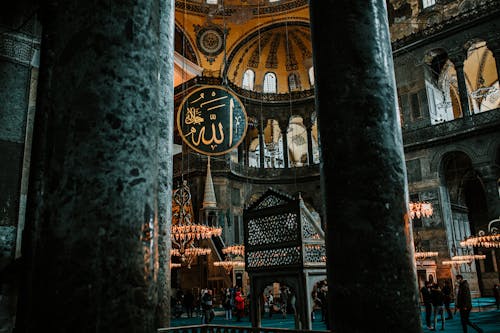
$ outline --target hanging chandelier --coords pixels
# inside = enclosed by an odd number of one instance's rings
[[[468,261],[472,262],[474,260],[482,260],[486,258],[486,255],[481,255],[471,254],[467,254],[469,255],[465,255],[453,256],[451,259],[454,261]]]
[[[222,252],[225,254],[231,254],[237,256],[244,256],[245,252],[245,248],[244,245],[231,245],[233,246],[229,246],[222,249]]]
[[[228,276],[230,274],[232,269],[235,268],[244,268],[246,263],[242,260],[234,260],[232,259],[228,256],[226,256],[226,259],[222,261],[216,261],[212,264],[217,267],[223,267],[225,271]]]
[[[469,260],[445,260],[447,261],[442,261],[442,264],[445,265],[458,265],[465,264],[469,264],[472,262]]]
[[[428,217],[432,216],[433,212],[432,204],[428,202],[409,202],[409,215],[411,219],[424,217],[428,218]]]
[[[222,251],[226,256],[225,260],[221,261],[215,261],[213,266],[219,267],[223,267],[226,273],[226,274],[230,274],[231,270],[234,268],[244,268],[245,266],[244,258],[245,253],[245,249],[244,245],[231,245],[222,249]]]
[[[213,236],[220,236],[222,232],[222,228],[205,224],[198,224],[192,221],[194,217],[190,190],[185,179],[176,191],[173,194],[172,217],[171,237],[172,243],[172,255],[181,257],[181,263],[187,263],[188,268],[196,256],[209,254],[211,250],[207,248],[194,247],[194,242],[204,239],[208,239]]]
[[[432,251],[421,251],[423,252],[418,251],[413,255],[415,255],[415,259],[420,260],[428,258],[436,257],[438,256],[438,252]]]
[[[476,236],[471,236],[467,238],[460,242],[461,247],[466,247],[470,246],[474,247],[495,248],[500,248],[500,217],[499,219],[495,219],[489,222],[486,230],[480,230]]]

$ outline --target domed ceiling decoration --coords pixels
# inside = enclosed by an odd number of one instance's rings
[[[297,76],[300,83],[300,90],[308,90],[312,88],[309,79],[309,69],[312,65],[312,46],[309,25],[305,22],[283,22],[262,28],[251,34],[232,49],[228,57],[225,72],[229,80],[238,86],[242,86],[243,73],[248,69],[254,70],[255,76],[254,91],[261,91],[263,78],[268,71],[276,74],[278,83],[278,93],[288,92],[288,78],[291,73]]]
[[[309,0],[176,0],[175,5],[177,9],[185,10],[195,14],[204,16],[206,15],[214,17],[225,15],[230,21],[234,15],[238,17],[235,23],[242,23],[254,16],[259,16],[272,15],[277,13],[281,13],[307,6],[308,6]]]

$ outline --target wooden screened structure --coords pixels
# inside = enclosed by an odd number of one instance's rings
[[[261,323],[262,304],[260,296],[266,287],[276,282],[290,287],[292,294],[291,299],[295,309],[295,326],[299,329],[311,329],[312,293],[313,287],[316,282],[326,279],[326,254],[324,238],[324,233],[321,227],[319,216],[311,213],[306,207],[300,195],[295,198],[270,188],[261,197],[243,211],[244,226],[245,262],[250,281],[251,297],[251,318],[253,327],[260,327]]]

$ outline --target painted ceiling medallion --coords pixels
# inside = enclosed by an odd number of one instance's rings
[[[194,26],[196,34],[196,41],[198,48],[203,54],[207,56],[207,60],[211,63],[214,61],[216,56],[220,54],[223,51],[224,45],[225,32],[227,34],[228,30],[224,31],[221,27],[212,23],[207,23],[203,26],[195,25]]]

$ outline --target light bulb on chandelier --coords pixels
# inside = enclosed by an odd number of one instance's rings
[[[409,215],[411,219],[424,217],[428,218],[429,217],[433,215],[433,211],[432,204],[428,202],[409,202]]]

